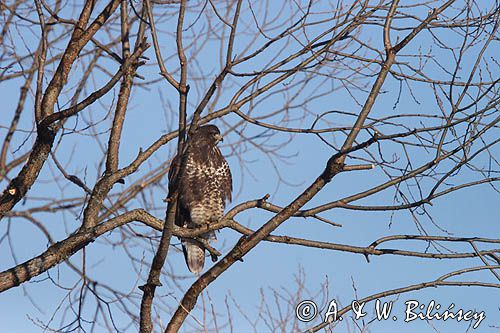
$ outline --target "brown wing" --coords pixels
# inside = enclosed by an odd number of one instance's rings
[[[189,211],[186,206],[181,203],[181,199],[177,203],[177,207],[175,220],[175,224],[178,226],[184,227],[188,225],[190,220],[190,216]],[[172,160],[170,169],[168,174],[169,184],[169,192],[174,190],[173,186],[173,182],[174,178],[179,171],[180,167],[179,163],[180,163],[178,155],[176,155]],[[181,185],[183,176],[180,176],[180,178],[178,181],[179,192],[179,196],[182,196],[182,189],[185,187]]]
[[[178,155],[177,155],[172,159],[168,175],[169,183],[169,187],[171,186],[173,179],[178,171]]]
[[[222,171],[220,177],[220,191],[222,195],[224,202],[228,201],[228,202],[232,201],[232,177],[231,172],[229,166],[227,162],[222,155],[219,149],[217,148],[218,153],[215,158],[219,160],[218,164],[222,165]]]

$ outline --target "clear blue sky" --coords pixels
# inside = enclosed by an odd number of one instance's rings
[[[312,299],[323,305],[333,298],[343,304],[374,293],[434,279],[455,269],[481,265],[480,259],[460,260],[433,260],[394,256],[370,257],[370,263],[362,255],[263,242],[244,258],[244,263],[235,264],[207,289],[215,308],[222,314],[226,313],[225,299],[230,294],[252,319],[261,305],[261,290],[265,293],[271,312],[279,314],[279,306],[275,303],[274,292],[296,291],[296,275],[304,275],[304,290],[301,299]],[[232,168],[236,196],[230,206],[271,193],[270,202],[285,206],[320,174],[332,150],[313,135],[299,134],[279,152],[290,157],[284,162],[274,160],[283,179],[294,186],[280,183],[271,163],[261,151],[252,148],[244,152],[244,163],[254,176],[245,171],[227,146],[221,146]],[[359,212],[336,209],[320,215],[343,225],[338,229],[313,219],[292,218],[282,225],[275,233],[309,239],[361,246],[365,246],[380,237],[401,234],[419,234],[409,212]],[[440,321],[403,323],[404,302],[412,299],[427,303],[433,300],[445,307],[452,303],[465,310],[485,311],[486,318],[476,332],[495,332],[500,325],[500,290],[474,287],[439,287],[401,295],[394,306],[394,313],[399,319],[370,323],[371,332],[433,332],[433,327],[444,333],[465,332],[469,324]],[[456,192],[435,200],[428,209],[439,226],[455,236],[499,238],[500,232],[497,194],[488,184]],[[124,165],[136,155],[140,147],[144,148],[173,127],[171,115],[178,108],[175,92],[162,81],[148,89],[135,88],[125,122],[120,165]],[[14,288],[0,295],[0,332],[29,333],[42,331],[34,322],[48,322],[66,294],[42,274],[21,287]],[[142,279],[138,282],[130,261],[121,247],[112,247],[103,240],[119,241],[122,235],[119,231],[112,231],[87,249],[87,272],[92,278],[101,279],[125,292],[141,293],[135,285],[142,284],[148,265],[142,266]],[[406,89],[397,107],[393,109],[400,83],[389,76],[383,87],[384,93],[375,105],[372,115],[386,115],[400,112],[438,114],[430,86],[416,84],[414,92],[420,103],[414,101]],[[64,136],[57,155],[70,171],[80,174],[87,168],[86,183],[93,186],[97,175],[96,165],[101,156],[95,142],[87,136],[77,134]],[[382,171],[376,168],[370,171],[359,171],[339,175],[305,207],[311,207],[338,199],[388,180]],[[0,224],[2,234],[10,226],[17,263],[41,253],[47,246],[46,240],[32,225],[20,219],[14,219],[9,225],[5,218]],[[82,195],[73,185],[60,188],[47,182],[58,172],[51,160],[43,169],[38,183],[30,191],[31,197],[46,197],[61,192],[60,196]],[[358,111],[359,107],[345,90],[339,90],[307,104],[319,114],[332,109]],[[80,221],[70,214],[62,215],[43,214],[38,216],[58,241],[77,229]],[[218,70],[218,43],[208,43],[196,59],[205,76],[214,77]],[[4,110],[1,125],[7,125],[17,102],[19,80],[0,84]],[[195,279],[187,273],[181,253],[171,251],[167,264],[173,268],[173,273],[188,277],[177,281],[184,291]],[[150,162],[135,175],[126,180],[128,185],[149,169],[167,160],[175,147],[173,142],[155,153]],[[262,225],[272,215],[255,209],[238,215],[237,221],[252,228]],[[77,279],[65,264],[49,270],[50,277],[65,287],[72,287]],[[164,277],[164,286],[156,293],[173,307],[183,294]],[[117,97],[117,89],[103,99],[104,103],[91,107],[94,120],[101,119],[109,111],[105,108]],[[5,270],[14,264],[8,241],[0,242],[0,270]],[[223,229],[215,246],[226,252],[239,235]],[[282,105],[284,96],[278,95],[252,110],[257,116]],[[231,312],[236,332],[253,332],[245,319],[233,305]],[[29,98],[19,128],[28,130],[32,129],[32,98]],[[147,204],[160,208],[166,193],[155,186]],[[383,246],[424,251],[425,243],[394,242]],[[391,204],[393,191],[360,202],[364,204]],[[131,252],[149,262],[152,253],[135,245],[145,242],[129,242]],[[361,37],[380,46],[382,34],[374,28]],[[407,53],[421,49],[427,50],[431,42],[424,38],[417,38]],[[491,273],[485,271],[468,275],[473,280],[496,282]],[[140,73],[149,79],[158,78],[156,66],[141,68]],[[82,67],[76,67],[66,88],[71,93]],[[429,155],[418,151],[413,158],[417,166],[429,160]],[[447,235],[424,219],[427,232],[432,235]],[[223,107],[235,89],[227,88],[216,107]],[[304,94],[314,90],[328,90],[317,78]],[[235,47],[236,55],[244,47],[249,37],[242,34]],[[471,175],[465,171],[452,179],[456,183],[470,181]],[[250,124],[244,131],[247,136],[262,133],[262,129]],[[351,320],[346,327],[344,320],[337,332],[356,332]],[[192,89],[189,113],[199,99],[198,89]],[[164,55],[170,54],[173,43],[164,36]],[[171,30],[173,19],[166,19],[158,29]],[[114,318],[117,323],[125,322],[124,313],[115,310]],[[33,36],[25,35],[26,47],[35,48]],[[76,125],[81,129],[90,112],[86,110]],[[271,52],[252,65],[257,66],[269,61]],[[27,150],[34,140],[32,135],[17,155]],[[261,319],[258,323],[258,332],[270,331]],[[161,102],[159,90],[171,104],[171,110]],[[342,136],[325,135],[326,139],[341,142]],[[187,35],[193,34],[204,23],[201,19]],[[232,132],[224,142],[234,142],[239,138]],[[356,91],[355,95],[362,103],[367,93]],[[81,263],[81,252],[71,257],[74,263]],[[321,291],[326,280],[329,286],[326,299]],[[279,304],[285,309],[295,306],[280,299]],[[164,215],[162,208],[151,212],[160,219]],[[276,144],[286,140],[277,134],[271,142]],[[308,127],[314,118],[311,114],[301,126]],[[239,120],[235,115],[224,118],[231,124]],[[16,137],[14,147],[25,139],[24,134]],[[349,125],[343,119],[331,119],[339,125]],[[175,58],[165,63],[173,69],[177,62]],[[105,131],[110,122],[106,121],[98,126]],[[499,134],[497,129],[486,138],[490,140]],[[492,46],[488,56],[494,55],[499,49]],[[160,315],[165,323],[170,315],[164,312]],[[201,73],[195,71],[190,73],[191,80]],[[152,60],[154,56],[152,48],[146,53]],[[136,200],[130,204],[135,208],[142,204]],[[106,80],[100,72],[95,81]],[[244,22],[252,23],[247,11]],[[68,122],[68,129],[76,123],[74,119]],[[195,18],[189,14],[186,22],[192,22]],[[279,123],[279,117],[265,120]],[[311,324],[301,324],[300,329],[309,328]],[[326,4],[315,11],[330,9]],[[3,138],[6,131],[2,126],[0,134]],[[130,327],[127,332],[136,332],[136,327]],[[123,185],[116,185],[115,191],[119,192]],[[300,126],[301,122],[292,122],[291,126]],[[362,82],[373,82],[373,78],[367,78]],[[59,311],[55,323],[62,319]],[[373,310],[373,302],[365,307]],[[117,66],[110,63],[111,72]],[[236,68],[244,72],[249,67]],[[491,151],[498,153],[497,146]],[[16,209],[26,208],[19,204]]]

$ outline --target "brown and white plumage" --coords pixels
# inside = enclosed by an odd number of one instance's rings
[[[185,168],[179,168],[176,159],[177,155],[172,163],[172,167],[169,173],[169,179],[173,181],[173,176],[178,172],[177,167],[181,172],[177,183],[179,191],[178,204],[175,225],[186,228],[192,228],[218,221],[223,217],[226,201],[231,201],[232,183],[231,173],[227,162],[222,155],[216,143],[223,140],[219,130],[215,125],[207,125],[199,128],[189,141],[187,149],[184,153],[182,160],[185,164]],[[205,250],[201,243],[191,239],[181,239],[185,258],[188,267],[191,272],[198,274],[203,268],[205,260]],[[199,236],[209,241],[216,239],[214,231]]]

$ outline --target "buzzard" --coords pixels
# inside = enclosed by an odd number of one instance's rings
[[[226,201],[231,201],[232,183],[232,176],[227,162],[222,155],[216,144],[223,139],[218,128],[213,125],[207,125],[199,128],[189,140],[182,160],[186,167],[181,168],[177,162],[178,156],[174,158],[168,179],[172,181],[175,174],[180,171],[177,183],[179,196],[175,224],[184,228],[193,228],[218,221],[223,217]],[[181,237],[182,246],[187,266],[192,273],[198,274],[203,268],[205,260],[205,249],[199,241]],[[209,241],[216,239],[216,234],[212,231],[198,236]]]

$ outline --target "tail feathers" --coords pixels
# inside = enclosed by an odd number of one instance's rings
[[[195,274],[199,274],[202,270],[204,266],[205,260],[205,251],[203,247],[197,242],[193,240],[189,239],[184,239],[182,242],[185,259],[187,265],[190,271]]]

